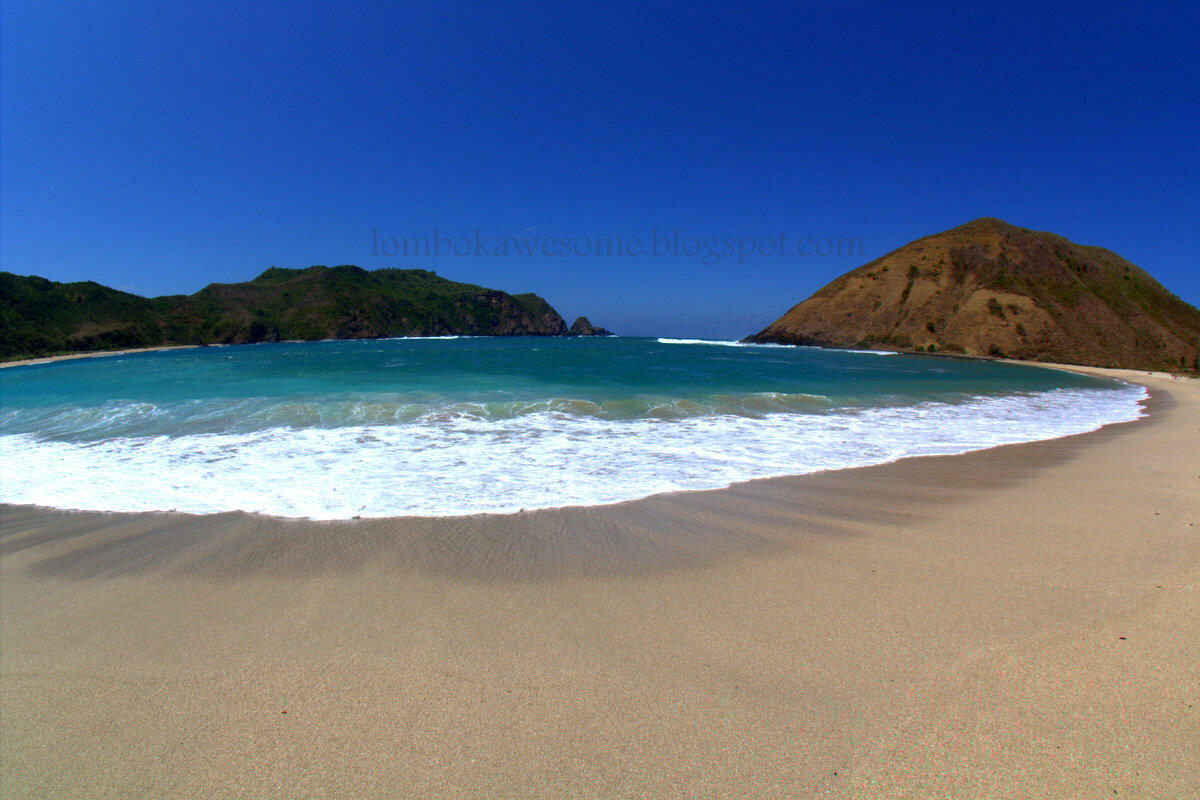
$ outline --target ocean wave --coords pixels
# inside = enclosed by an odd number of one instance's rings
[[[842,352],[887,356],[900,355],[900,353],[895,351],[879,350],[849,349],[841,349]]]
[[[439,411],[388,424],[317,427],[280,426],[237,432],[115,437],[92,441],[53,440],[33,432],[0,435],[0,497],[4,502],[70,509],[210,513],[240,510],[278,516],[337,519],[418,514],[443,516],[619,502],[671,491],[712,489],[751,479],[877,464],[913,456],[946,454],[1080,433],[1140,417],[1144,388],[1124,385],[1114,389],[1064,389],[973,399],[960,403],[926,402],[908,406],[760,414],[663,415],[615,419],[550,406],[503,418]],[[128,413],[153,414],[145,408]]]
[[[661,344],[708,345],[734,347],[790,347],[790,345],[777,344],[773,343],[755,343],[731,340],[717,340],[674,338],[658,338],[657,342]]]
[[[92,406],[40,406],[0,410],[0,432],[34,434],[44,439],[79,441],[207,433],[243,433],[275,428],[308,428],[369,427],[416,423],[429,424],[458,417],[487,421],[499,421],[525,416],[550,413],[607,420],[668,419],[727,415],[759,417],[769,414],[819,411],[833,406],[830,398],[817,394],[774,392],[713,394],[684,397],[661,395],[639,395],[606,398],[564,397],[462,400],[431,392],[339,398],[290,398],[268,397],[193,399],[163,403],[112,401]]]
[[[682,339],[674,338],[658,338],[657,342],[661,344],[708,345],[735,347],[780,348],[796,348],[810,350],[835,350],[839,352],[889,356],[902,354],[896,351],[859,349],[841,348],[826,348],[815,346],[752,342],[728,340]]]

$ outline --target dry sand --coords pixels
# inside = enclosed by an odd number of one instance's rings
[[[11,367],[50,363],[69,360],[99,358],[149,352],[153,352],[184,349],[193,349],[202,345],[165,345],[163,346],[102,351],[93,351],[29,358],[0,362],[0,369]]]
[[[615,506],[452,520],[399,519],[336,523],[285,522],[244,515],[92,514],[4,508],[0,563],[0,797],[866,797],[1197,797],[1200,782],[1200,383],[1122,372],[1152,388],[1148,419],[1066,439],[644,500]]]

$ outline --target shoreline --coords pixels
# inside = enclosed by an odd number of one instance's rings
[[[63,361],[135,354],[141,353],[188,349],[196,349],[202,347],[218,345],[164,345],[154,347],[99,351],[91,351],[76,353],[70,353],[6,361],[0,361],[0,369],[14,367],[53,363]]]
[[[0,793],[7,797],[518,796],[537,798],[650,797],[1133,796],[1190,796],[1200,789],[1200,651],[1200,501],[1194,453],[1200,452],[1200,384],[1138,374],[1151,393],[1145,418],[1067,437],[638,500],[493,517],[405,518],[312,523],[233,513],[207,516],[3,509],[0,541]]]
[[[685,342],[728,344],[764,344],[777,347],[798,347],[889,355],[911,355],[936,358],[968,360],[1036,366],[1082,372],[1088,370],[1103,372],[1123,372],[1168,375],[1173,374],[1160,371],[1110,367],[1098,367],[964,354],[960,353],[915,351],[886,349],[875,350],[855,348],[828,348],[819,346],[758,343],[749,343],[744,340],[712,340],[679,338],[674,341]],[[238,346],[230,343],[208,343],[187,345],[164,345],[151,347],[69,353],[10,360],[0,360],[0,369],[13,367],[53,363],[61,361],[174,350]],[[284,340],[277,342],[257,342],[240,344],[288,344],[328,342],[414,340],[472,338],[511,338],[500,336],[478,335],[461,335],[398,337],[382,337],[378,339],[354,339]],[[568,336],[548,338],[623,338],[615,334],[607,336]],[[1180,372],[1182,379],[1196,379],[1200,376]],[[650,336],[646,339],[670,339],[673,337],[656,337]]]
[[[136,515],[147,514],[175,515],[188,518],[214,517],[229,514],[245,514],[257,519],[275,521],[285,524],[298,523],[312,524],[382,520],[424,519],[445,520],[466,519],[478,517],[484,519],[539,513],[549,513],[578,508],[593,509],[620,507],[659,497],[687,496],[712,492],[728,491],[736,487],[761,481],[784,480],[849,470],[869,469],[915,458],[959,456],[1000,447],[1009,447],[1095,433],[1116,423],[1107,423],[1099,429],[1045,439],[988,446],[960,452],[925,456],[902,456],[898,459],[872,464],[843,466],[806,473],[793,473],[751,478],[712,488],[681,489],[608,502],[479,512],[426,514],[416,513],[383,516],[325,517],[291,517],[238,509],[202,512],[159,509],[142,511],[104,510],[21,504],[0,503],[0,509],[12,511],[34,511]],[[1156,381],[1170,380],[1173,384],[1178,379],[1169,373],[1090,367],[1075,365],[1009,360],[989,359],[997,362],[1044,368],[1108,379],[1141,386],[1151,395],[1153,391],[1143,378],[1148,377]],[[168,347],[137,351],[116,351],[110,355],[181,348]],[[1145,416],[1146,399],[1139,402]]]
[[[451,334],[442,336],[416,336],[382,337],[363,339],[298,339],[274,341],[233,343],[217,342],[202,344],[176,345],[164,345],[151,347],[79,352],[0,361],[0,369],[10,367],[26,366],[87,358],[94,358],[174,350],[208,348],[221,348],[248,345],[271,344],[304,344],[333,342],[462,339],[467,338],[523,338],[519,336],[485,334]],[[618,334],[598,335],[577,335],[565,334],[560,336],[545,336],[544,338],[588,339],[611,338],[621,338]],[[541,335],[528,335],[528,338],[543,338]]]
[[[1091,431],[939,455],[901,457],[889,462],[815,471],[811,473],[758,477],[722,487],[664,492],[601,504],[552,506],[517,511],[470,513],[463,515],[412,515],[338,518],[282,517],[254,511],[236,510],[204,513],[177,511],[108,511],[0,503],[0,516],[43,519],[89,517],[105,527],[156,520],[168,524],[204,527],[206,522],[233,522],[253,528],[276,527],[285,533],[323,528],[351,533],[366,531],[374,536],[387,529],[421,530],[423,535],[463,536],[463,531],[472,531],[469,536],[480,536],[490,528],[523,529],[546,523],[582,527],[585,520],[612,515],[655,516],[669,506],[720,504],[724,495],[737,495],[763,489],[773,493],[810,491],[809,482],[820,485],[823,479],[839,480],[838,476],[886,469],[912,463],[914,469],[924,469],[924,463],[950,461],[1001,452],[1048,445],[1049,452],[1039,457],[1054,462],[1057,443],[1065,443],[1070,450],[1089,445],[1091,440],[1119,434],[1131,426],[1152,425],[1156,411],[1172,404],[1168,393],[1145,380],[1177,382],[1167,374],[1067,365],[1042,365],[1021,361],[1022,365],[1046,367],[1119,380],[1145,387],[1148,396],[1139,402],[1143,415],[1135,420],[1109,423]]]
[[[618,508],[658,498],[686,497],[727,491],[743,486],[764,482],[797,480],[819,475],[834,474],[849,471],[874,469],[912,460],[956,458],[985,451],[1057,441],[1096,434],[1113,427],[1147,421],[1156,394],[1146,386],[1147,396],[1138,402],[1143,414],[1138,419],[1105,424],[1094,430],[1041,439],[981,447],[961,452],[900,457],[894,460],[871,464],[843,466],[803,473],[792,473],[739,480],[723,486],[693,489],[680,489],[609,502],[550,506],[513,510],[462,513],[430,514],[415,513],[379,516],[362,516],[329,518],[283,516],[241,509],[206,512],[163,510],[131,511],[100,509],[65,508],[32,504],[0,503],[0,511],[56,512],[66,514],[96,514],[134,516],[159,515],[198,519],[228,515],[245,515],[256,520],[286,524],[319,524],[358,523],[370,521],[439,520],[491,519],[567,511],[573,509],[595,509]],[[1062,367],[1063,371],[1077,371],[1068,367]]]

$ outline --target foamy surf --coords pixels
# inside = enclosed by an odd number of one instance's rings
[[[418,514],[444,516],[620,502],[663,492],[713,489],[752,479],[869,465],[916,455],[944,454],[1078,433],[1137,417],[1143,390],[1111,381],[1024,366],[832,350],[697,340],[538,338],[265,343],[251,347],[199,348],[17,367],[0,372],[0,500],[68,509],[210,513],[239,510],[279,516],[330,519]]]
[[[676,338],[659,338],[655,341],[662,344],[705,345],[735,347],[788,347],[791,345],[786,345],[770,343],[755,343],[732,340],[714,340],[698,339]]]
[[[900,355],[897,351],[859,349],[843,348],[823,348],[810,346],[760,342],[750,342],[734,340],[718,340],[675,338],[659,338],[655,341],[661,344],[688,345],[705,345],[735,347],[770,348],[793,348],[813,350],[831,350],[837,352],[876,355]]]
[[[0,435],[0,495],[4,502],[70,509],[118,511],[174,511],[203,514],[238,510],[282,517],[334,519],[412,515],[449,516],[619,502],[666,492],[714,489],[753,479],[873,465],[913,456],[954,454],[996,446],[1072,435],[1140,417],[1143,388],[1125,386],[1109,389],[1064,389],[971,399],[964,402],[853,409],[826,413],[773,413],[759,416],[711,415],[676,418],[609,419],[543,410],[493,420],[465,414],[427,415],[407,423],[304,428],[274,427],[255,431],[109,438],[96,441],[51,441],[30,433]]]

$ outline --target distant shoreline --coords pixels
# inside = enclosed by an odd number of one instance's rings
[[[213,343],[194,345],[166,345],[150,347],[68,353],[4,361],[0,361],[0,369],[88,358],[96,358],[152,352],[218,347],[237,346],[231,343]],[[1174,374],[1165,372],[1126,367],[1105,367],[980,356],[955,353],[925,353],[891,349],[883,352],[891,352],[901,355],[918,355],[927,357],[948,358],[1008,363],[1082,372],[1088,370],[1103,371],[1124,370],[1148,375],[1159,374],[1169,378]],[[375,341],[401,339],[427,339],[436,337],[385,337],[381,339],[365,339],[285,340],[273,344],[345,341]],[[820,347],[827,350],[853,352],[859,348],[846,348]],[[621,338],[614,336],[561,337],[564,338]],[[505,336],[482,335],[474,338],[514,338]],[[797,348],[801,345],[789,345]]]
[[[80,352],[13,360],[0,362],[0,369],[12,367],[51,363],[61,361],[133,354],[138,353],[190,349],[215,345],[165,345],[153,347]]]
[[[443,336],[415,336],[381,337],[365,339],[350,338],[340,339],[292,339],[275,342],[256,342],[230,343],[224,342],[184,345],[165,345],[142,348],[127,348],[116,350],[104,350],[57,354],[53,355],[0,361],[0,369],[11,367],[34,365],[69,360],[125,355],[149,352],[265,344],[288,344],[359,341],[386,341],[404,339],[420,340],[466,338],[521,338],[517,336],[487,334],[469,334],[453,335]],[[616,334],[566,335],[556,337],[551,337],[540,335],[530,335],[530,338],[552,338],[595,339],[622,338]]]

